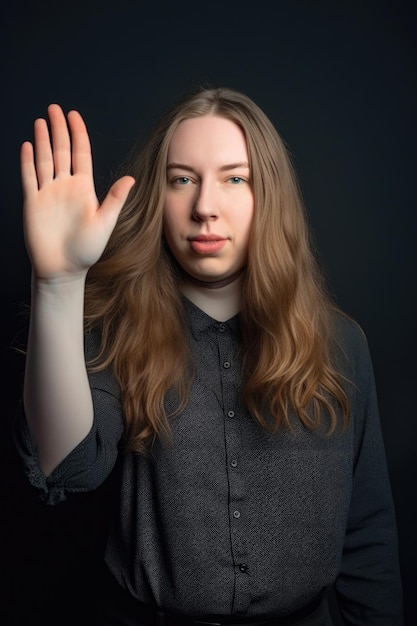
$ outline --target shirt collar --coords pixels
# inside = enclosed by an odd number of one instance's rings
[[[240,338],[240,334],[239,313],[225,322],[220,322],[211,317],[199,308],[196,305],[183,295],[181,297],[183,302],[190,330],[195,339],[199,340],[203,334],[207,333],[210,330],[219,330],[220,327],[227,327]]]

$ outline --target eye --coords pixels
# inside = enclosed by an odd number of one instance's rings
[[[185,176],[181,176],[174,179],[172,180],[173,184],[176,184],[182,186],[188,185],[191,182],[189,178]]]
[[[232,176],[234,177],[229,178],[229,180],[232,184],[236,185],[244,183],[245,181],[246,180],[241,177],[237,176]]]

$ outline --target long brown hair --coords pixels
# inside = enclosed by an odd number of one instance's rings
[[[215,115],[232,120],[242,128],[247,141],[255,206],[244,284],[240,317],[243,340],[242,400],[264,428],[290,427],[290,409],[294,410],[306,427],[315,428],[320,425],[324,408],[330,417],[330,433],[335,429],[339,406],[345,422],[349,415],[348,399],[340,376],[330,358],[331,311],[334,306],[328,294],[315,256],[299,187],[288,151],[272,123],[259,107],[246,95],[228,88],[202,88],[184,98],[162,117],[141,152],[126,169],[137,179],[101,259],[89,272],[86,287],[85,314],[86,328],[99,327],[102,333],[101,352],[91,365],[95,369],[111,367],[120,385],[125,415],[126,438],[131,449],[141,452],[154,435],[170,435],[169,419],[164,410],[164,397],[169,387],[177,390],[179,400],[178,411],[186,404],[190,380],[190,358],[183,321],[184,317],[175,265],[163,241],[163,207],[166,182],[167,152],[172,135],[180,122],[191,117]],[[264,418],[266,409],[273,417],[273,423]]]

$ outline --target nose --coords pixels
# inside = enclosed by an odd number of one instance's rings
[[[195,220],[204,221],[216,220],[219,216],[219,203],[215,184],[211,183],[201,183],[197,189],[196,195],[194,199],[192,215]]]

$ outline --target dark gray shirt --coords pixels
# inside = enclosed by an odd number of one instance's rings
[[[121,451],[123,419],[116,383],[108,371],[90,376],[95,412],[94,426],[85,440],[46,478],[42,475],[23,419],[17,444],[31,482],[51,505],[63,500],[67,491],[94,490],[110,474],[118,454],[123,455],[120,500],[106,551],[106,562],[119,583],[139,599],[172,611],[191,614],[284,615],[299,610],[334,584],[347,625],[401,625],[401,588],[397,554],[397,530],[378,412],[372,366],[366,340],[359,326],[340,313],[335,316],[336,336],[333,353],[341,371],[353,384],[346,383],[352,410],[352,424],[345,432],[340,425],[331,437],[326,436],[326,418],[321,429],[309,430],[293,415],[293,431],[266,432],[240,402],[241,375],[239,316],[220,324],[184,299],[195,363],[195,376],[188,405],[180,415],[172,419],[173,443],[155,442],[146,456]],[[97,350],[97,338],[88,336],[85,348],[88,356]],[[169,413],[176,407],[175,396],[168,393],[165,405]]]

